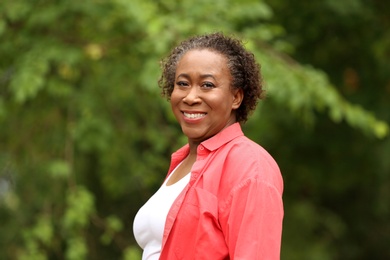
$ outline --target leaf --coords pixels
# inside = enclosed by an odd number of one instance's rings
[[[71,230],[85,227],[88,225],[90,217],[95,211],[95,205],[94,196],[84,187],[79,186],[74,189],[68,191],[66,201],[67,199],[67,206],[65,214],[63,220],[63,227],[67,230]]]
[[[61,160],[54,160],[48,164],[47,168],[50,175],[55,178],[68,178],[71,172],[71,168],[68,162]]]
[[[14,95],[17,102],[22,103],[31,98],[34,98],[43,87],[44,87],[45,81],[44,77],[49,68],[48,58],[41,54],[45,52],[40,48],[36,48],[29,52],[20,59],[17,69],[11,79],[10,88]]]

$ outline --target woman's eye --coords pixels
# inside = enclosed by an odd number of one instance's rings
[[[206,82],[202,84],[202,87],[207,88],[214,88],[214,84],[210,82]]]
[[[176,85],[182,87],[188,86],[188,83],[181,81],[177,82],[176,81]]]

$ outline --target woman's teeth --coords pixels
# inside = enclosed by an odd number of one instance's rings
[[[185,112],[183,113],[185,117],[193,119],[198,118],[204,117],[206,114],[204,113],[197,113],[191,114],[193,113],[187,113]]]

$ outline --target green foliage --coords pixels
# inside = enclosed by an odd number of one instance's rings
[[[290,60],[283,60],[282,55],[265,55],[254,50],[262,63],[266,65],[263,65],[263,74],[267,84],[269,96],[282,106],[286,106],[300,119],[307,124],[312,125],[314,122],[316,112],[327,112],[329,116],[335,123],[340,123],[343,119],[351,126],[360,129],[369,135],[372,135],[380,139],[385,138],[389,133],[389,129],[388,124],[384,121],[379,120],[371,113],[363,109],[361,106],[352,104],[345,100],[330,83],[328,78],[323,72],[308,66],[304,66],[294,63],[289,63]],[[267,66],[269,64],[276,64],[272,66]],[[277,76],[282,74],[283,77]]]
[[[65,231],[75,229],[79,229],[85,227],[88,223],[90,216],[94,211],[94,197],[89,191],[82,187],[76,187],[78,188],[68,190],[70,191],[66,198],[66,209],[63,220],[63,226]]]
[[[124,252],[124,260],[139,260],[143,257],[141,257],[142,253],[138,247],[130,246],[132,247],[127,248]]]
[[[283,15],[273,16],[273,22],[283,26],[286,33],[279,38],[294,46],[293,58],[305,64],[309,64],[326,72],[336,94],[333,107],[327,109],[330,119],[315,113],[316,124],[308,131],[297,128],[296,120],[285,116],[275,109],[275,103],[264,109],[262,115],[272,114],[279,122],[272,126],[264,127],[262,139],[277,157],[285,179],[285,224],[282,259],[386,259],[390,257],[390,252],[386,242],[390,239],[389,211],[384,209],[383,205],[390,205],[390,195],[383,190],[388,190],[390,182],[390,166],[388,158],[390,142],[387,132],[390,120],[389,71],[389,45],[387,45],[390,9],[388,5],[379,1],[298,1],[290,2],[275,0],[267,1],[275,12]],[[375,140],[347,128],[348,125],[380,138]],[[297,210],[302,208],[311,209],[298,218]],[[325,226],[321,219],[328,219],[333,226]],[[383,120],[379,121],[372,120],[374,113]],[[337,96],[344,96],[342,103]],[[379,46],[381,55],[376,55]],[[317,253],[309,249],[316,249]]]
[[[63,0],[54,2],[42,1],[13,0],[0,2],[0,220],[2,227],[0,234],[0,259],[140,259],[141,251],[135,244],[132,233],[132,220],[137,210],[154,192],[165,176],[171,153],[187,141],[176,124],[168,103],[160,97],[156,82],[159,76],[159,62],[174,44],[193,34],[220,31],[243,38],[247,47],[253,51],[261,64],[269,98],[258,109],[246,126],[246,131],[252,138],[269,147],[280,164],[286,180],[286,216],[284,252],[294,259],[305,259],[299,247],[307,242],[307,259],[329,259],[337,254],[343,256],[332,240],[344,238],[349,228],[344,216],[319,199],[328,195],[331,202],[336,200],[320,188],[324,177],[317,170],[324,167],[312,153],[298,148],[306,143],[317,145],[317,137],[310,135],[324,125],[338,126],[362,139],[374,141],[366,136],[384,139],[388,136],[388,124],[378,119],[373,113],[383,115],[385,109],[366,110],[367,104],[358,98],[347,100],[340,89],[334,87],[339,83],[324,64],[334,65],[331,61],[310,65],[310,61],[299,55],[299,43],[290,40],[286,23],[274,18],[289,11],[280,12],[285,5],[254,0],[235,1],[231,0],[203,1],[143,0],[87,1]],[[325,1],[328,8],[342,15],[350,15],[345,5],[354,5],[353,13],[365,13],[362,5]],[[373,56],[380,57],[388,52],[386,42],[390,39],[386,36],[373,45]],[[328,182],[330,193],[341,194],[340,180],[333,174]],[[302,199],[301,186],[305,186],[322,205],[313,200]],[[377,214],[387,214],[385,204],[377,202]],[[332,146],[327,148],[326,142],[319,145],[330,153],[336,149]],[[313,160],[306,164],[297,160],[309,156]],[[377,196],[388,196],[384,185]],[[340,139],[340,143],[351,146],[354,142]],[[311,30],[319,30],[320,25],[310,24]],[[353,185],[364,180],[351,178]],[[305,8],[297,8],[295,13],[304,12]],[[296,61],[287,55],[296,53]],[[317,193],[306,187],[318,187]],[[380,168],[387,169],[387,163],[382,163]],[[303,151],[300,157],[292,151]],[[303,42],[309,40],[303,36],[299,40]],[[386,65],[382,60],[374,64]]]

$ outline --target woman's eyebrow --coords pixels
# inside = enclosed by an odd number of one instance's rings
[[[213,76],[215,75],[209,74],[204,74],[200,75],[200,78],[203,79],[207,78],[211,78],[215,80],[217,79]],[[181,77],[187,78],[187,79],[192,77],[188,76],[190,75],[186,73],[182,73],[180,74],[175,78],[177,79]]]
[[[202,79],[206,78],[210,78],[210,77],[214,79],[215,80],[216,80],[215,77],[211,74],[204,74],[200,76]]]
[[[177,79],[181,77],[187,78],[191,78],[190,77],[189,75],[185,73],[183,73],[179,74],[176,78]]]

